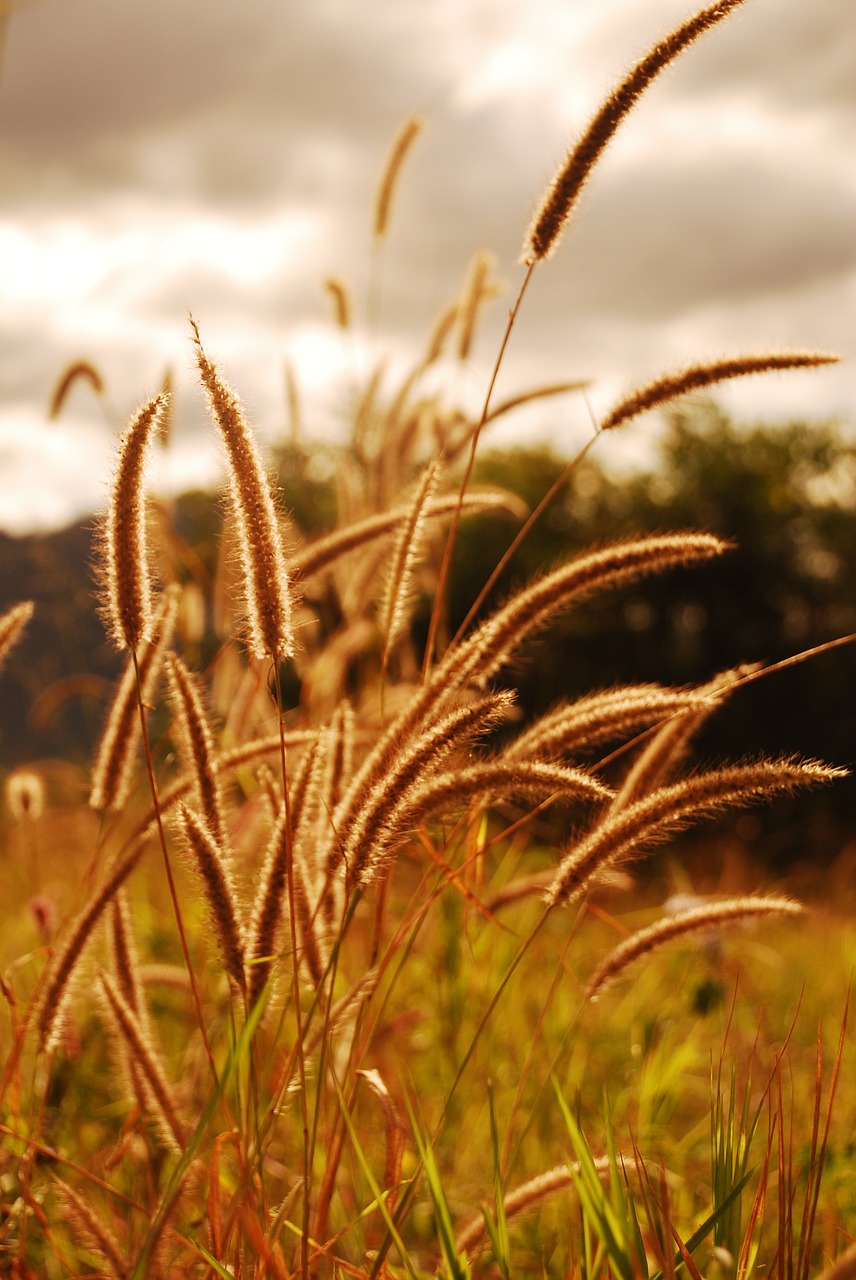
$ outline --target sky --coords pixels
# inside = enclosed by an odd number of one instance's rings
[[[692,12],[681,0],[168,0],[14,0],[5,21],[0,82],[0,311],[4,356],[0,370],[0,529],[16,533],[54,528],[104,505],[117,437],[138,405],[159,388],[168,367],[175,387],[175,426],[170,446],[153,460],[153,484],[164,491],[215,483],[221,463],[194,374],[187,313],[193,312],[207,350],[238,391],[261,440],[273,443],[286,430],[285,364],[296,370],[303,428],[310,439],[342,439],[356,391],[380,359],[390,388],[423,348],[436,315],[459,293],[472,253],[489,248],[504,290],[486,315],[468,361],[442,367],[446,398],[474,410],[484,395],[508,308],[520,283],[523,236],[548,180],[604,95],[650,44]],[[534,274],[503,365],[498,395],[577,377],[591,380],[587,396],[566,396],[491,428],[494,444],[546,438],[564,453],[577,449],[617,397],[669,369],[737,353],[803,349],[837,352],[843,361],[831,369],[748,378],[719,397],[741,419],[856,419],[856,0],[748,0],[664,71],[623,125],[593,175],[561,246]],[[400,174],[383,254],[377,319],[367,320],[372,213],[379,176],[396,129],[413,112],[425,122]],[[104,395],[79,381],[55,421],[47,417],[52,391],[66,366],[82,359],[99,369]],[[657,427],[648,416],[597,446],[618,465],[650,446]],[[338,330],[324,279],[344,280],[352,298],[353,328]]]

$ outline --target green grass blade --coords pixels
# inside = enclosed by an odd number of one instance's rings
[[[211,1120],[235,1071],[247,1058],[251,1050],[252,1040],[264,1010],[266,996],[264,992],[252,1010],[227,1058],[225,1066],[192,1134],[183,1155],[173,1170],[149,1229],[143,1241],[129,1280],[146,1280],[152,1252],[180,1191],[185,1176],[198,1150],[199,1146]]]
[[[343,1120],[347,1128],[353,1149],[372,1192],[375,1201],[384,1221],[387,1231],[398,1249],[403,1264],[411,1280],[417,1280],[416,1274],[410,1261],[407,1249],[396,1227],[386,1202],[389,1192],[384,1192],[379,1186],[363,1150],[351,1118],[347,1103],[338,1080],[333,1076],[336,1091]]]
[[[455,1235],[451,1215],[431,1142],[424,1136],[411,1106],[408,1101],[408,1111],[417,1148],[433,1205],[439,1245],[449,1280],[470,1280],[471,1273],[467,1260],[459,1255],[455,1246]]]
[[[742,1192],[752,1175],[754,1169],[747,1172],[717,1209],[708,1216],[684,1244],[684,1249],[691,1255],[699,1246],[713,1229],[718,1221]],[[680,1250],[675,1257],[674,1264],[676,1269],[684,1264],[683,1256]],[[649,1280],[663,1280],[663,1273],[660,1268]]]
[[[494,1223],[490,1214],[483,1209],[488,1234],[490,1238],[496,1264],[504,1280],[510,1280],[510,1246],[504,1202],[504,1189],[501,1170],[501,1157],[496,1122],[493,1089],[489,1084],[488,1092],[492,1158],[494,1170],[495,1204],[496,1219]]]

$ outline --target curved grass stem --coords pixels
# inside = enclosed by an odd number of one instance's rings
[[[198,987],[189,952],[184,924],[169,855],[159,802],[159,798],[146,722],[146,708],[143,700],[136,648],[131,650],[137,688],[137,698],[146,769],[152,800],[155,819],[170,897],[176,922],[182,956],[188,977],[193,1002],[202,1039],[216,1089],[218,1085],[218,1075],[205,1023]]]
[[[440,568],[426,642],[422,673],[424,683],[434,659],[434,652],[441,619],[453,552],[461,517],[464,500],[471,478],[481,432],[488,418],[491,399],[509,340],[535,266],[535,261],[529,263],[515,301],[511,309],[487,390],[479,421],[473,433],[466,467],[459,491],[458,500],[447,536]]]

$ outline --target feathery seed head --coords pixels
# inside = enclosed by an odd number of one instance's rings
[[[224,441],[230,480],[231,505],[237,527],[246,607],[246,641],[251,657],[278,661],[292,656],[295,650],[290,590],[279,520],[270,482],[264,468],[258,448],[237,398],[203,350],[198,329],[191,319],[200,377],[208,396],[213,417]]]
[[[47,417],[52,421],[58,417],[73,384],[79,380],[86,381],[96,395],[102,395],[104,391],[104,385],[102,377],[96,367],[87,361],[77,361],[70,364],[61,374],[53,391]]]
[[[607,98],[573,148],[548,188],[534,217],[525,241],[522,256],[524,262],[532,264],[546,257],[555,247],[582,189],[600,157],[621,123],[656,76],[700,35],[740,5],[744,0],[717,0],[717,2],[701,10],[658,42],[633,66],[619,85]]]
[[[167,655],[166,666],[170,700],[178,722],[177,745],[186,767],[194,779],[203,815],[219,847],[225,851],[227,846],[226,827],[222,787],[214,766],[215,758],[214,739],[207,718],[202,692],[197,681],[179,656],[175,653]]]
[[[676,938],[720,928],[730,923],[779,915],[800,915],[805,909],[799,904],[785,897],[746,897],[707,903],[682,911],[658,921],[653,925],[632,935],[610,953],[592,977],[587,990],[587,998],[593,1001],[634,962]]]
[[[19,640],[34,611],[34,605],[32,601],[25,601],[14,606],[0,617],[0,668],[11,650]]]
[[[145,850],[145,842],[140,840],[112,870],[97,893],[80,914],[70,929],[64,942],[53,955],[40,1005],[36,1024],[41,1047],[53,1048],[59,1039],[62,1026],[62,1018],[69,986],[82,952],[107,906],[136,866]]]
[[[609,811],[603,821],[569,851],[561,863],[545,898],[551,906],[579,895],[598,872],[640,852],[668,834],[684,827],[695,818],[708,815],[732,804],[751,802],[794,791],[798,787],[825,782],[847,776],[847,771],[815,761],[786,758],[737,764],[692,775],[676,783],[662,787],[624,809]]]
[[[384,642],[384,656],[392,648],[396,640],[403,632],[408,619],[408,604],[415,567],[420,556],[428,506],[438,483],[441,464],[435,460],[428,467],[416,492],[412,506],[402,525],[391,556],[380,614],[380,627]]]
[[[260,877],[260,881],[247,932],[246,952],[248,975],[248,1003],[251,1008],[256,1004],[269,977],[287,895],[287,870],[290,846],[290,814],[283,805],[269,843]]]
[[[635,539],[605,547],[576,557],[515,595],[438,665],[432,678],[439,686],[461,684],[470,679],[485,681],[503,665],[526,637],[590,591],[630,580],[674,566],[693,564],[720,554],[729,547],[727,543],[710,534],[680,532]]]
[[[349,293],[345,284],[339,277],[327,277],[322,284],[329,294],[333,304],[336,321],[339,328],[345,330],[349,329],[351,312]]]
[[[838,362],[839,357],[832,354],[812,352],[795,352],[791,353],[770,353],[735,357],[689,367],[681,371],[663,376],[637,390],[617,403],[600,424],[601,431],[613,429],[655,407],[667,403],[684,394],[727,380],[752,374],[781,370],[817,367]]]
[[[382,239],[387,231],[392,198],[398,176],[406,156],[423,127],[424,121],[420,115],[411,115],[403,122],[394,138],[378,189],[374,214],[374,234],[376,239]]]
[[[460,361],[466,360],[469,354],[476,326],[479,311],[485,300],[499,290],[490,278],[495,265],[495,256],[488,250],[479,250],[472,259],[468,269],[460,303],[457,309],[458,329],[457,356]]]
[[[180,817],[190,861],[200,878],[218,940],[224,967],[239,989],[245,989],[244,949],[237,901],[228,864],[205,820],[185,805],[181,805]]]
[[[185,1143],[184,1128],[174,1106],[173,1091],[158,1054],[147,1038],[146,1031],[115,982],[106,972],[100,972],[99,986],[105,1009],[113,1022],[118,1033],[127,1044],[135,1069],[139,1070],[146,1082],[146,1101],[164,1143],[177,1152],[183,1152]]]
[[[177,584],[172,584],[164,593],[153,615],[150,638],[143,644],[137,656],[137,667],[129,660],[114,699],[94,763],[89,803],[94,809],[120,809],[127,798],[133,779],[133,765],[140,742],[140,724],[138,712],[138,691],[143,704],[150,702],[160,675],[165,654],[172,640],[181,592]]]
[[[121,439],[118,460],[108,509],[101,531],[103,609],[114,643],[120,648],[135,650],[151,632],[153,588],[147,548],[144,469],[151,439],[160,430],[168,398],[161,393],[145,403],[135,416]]]

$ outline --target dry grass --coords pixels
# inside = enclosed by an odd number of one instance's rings
[[[421,360],[386,404],[375,377],[357,408],[350,470],[341,472],[340,527],[296,549],[244,412],[193,329],[198,373],[229,462],[230,520],[241,566],[237,583],[223,551],[216,594],[239,624],[205,670],[192,672],[173,644],[181,581],[157,593],[148,553],[144,466],[148,442],[166,412],[163,394],[141,409],[124,436],[101,550],[111,633],[131,654],[93,767],[90,802],[101,817],[89,867],[69,869],[65,918],[55,939],[11,964],[0,987],[9,1012],[2,1091],[4,1221],[0,1225],[0,1270],[23,1276],[217,1277],[468,1275],[469,1259],[494,1257],[478,1274],[577,1273],[581,1250],[588,1276],[648,1274],[646,1256],[673,1267],[674,1241],[694,1276],[692,1229],[711,1208],[724,1221],[714,1175],[683,1174],[676,1128],[669,1187],[648,1175],[644,1151],[620,1163],[608,1121],[605,1157],[590,1156],[557,1078],[573,1079],[569,1039],[591,1013],[585,998],[628,974],[657,975],[668,948],[736,920],[755,918],[772,947],[771,918],[800,910],[783,896],[736,896],[638,928],[598,966],[586,929],[595,917],[614,925],[619,896],[602,906],[609,875],[621,870],[628,916],[635,905],[632,873],[646,849],[703,816],[840,778],[840,768],[789,758],[688,767],[692,735],[748,676],[728,672],[693,690],[642,684],[600,691],[522,724],[509,672],[527,638],[597,592],[620,590],[651,575],[701,570],[729,547],[708,533],[682,530],[596,548],[530,583],[455,639],[444,638],[445,586],[458,523],[470,509],[503,505],[522,518],[506,495],[467,492],[480,429],[492,416],[578,383],[525,390],[491,411],[491,383],[479,422],[420,392],[421,379],[456,325],[462,359],[491,290],[491,259],[478,254],[457,304],[442,317]],[[545,197],[527,241],[528,269],[508,326],[511,331],[533,266],[547,256],[608,140],[648,84],[680,51],[741,1],[722,0],[658,43],[611,95]],[[685,390],[727,377],[827,360],[773,353],[699,366],[629,395],[601,426],[611,428]],[[778,1149],[781,1223],[797,1183],[778,1097],[740,1274],[793,1275],[784,1232],[761,1262],[751,1244]],[[406,122],[378,190],[374,237],[385,238],[395,182],[419,124]],[[21,636],[32,606],[19,604],[0,619],[0,660]],[[581,1206],[577,1234],[556,1227],[549,1205],[571,1187]],[[435,600],[426,650],[419,651],[410,622],[415,597]],[[649,1245],[603,1224],[631,1218],[647,1212]],[[803,1275],[815,1261],[813,1207],[798,1245]],[[826,1150],[815,1108],[811,1170],[814,1195]],[[660,1061],[658,1088],[677,1097],[681,1072]],[[469,447],[469,464],[450,481],[439,463]],[[343,287],[327,282],[343,326],[352,323]],[[32,801],[19,800],[18,822],[41,820]],[[526,1221],[536,1214],[539,1244],[526,1239]],[[168,688],[164,715],[158,680],[165,669]],[[286,706],[286,681],[301,694]]]

